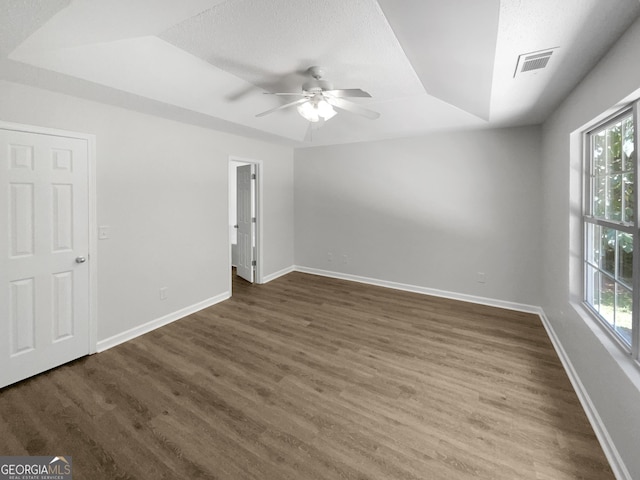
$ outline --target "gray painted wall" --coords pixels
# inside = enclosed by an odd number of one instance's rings
[[[295,153],[295,261],[297,265],[423,287],[530,305],[540,305],[540,147],[540,129],[535,127],[469,132],[441,133],[423,137],[327,147],[299,149]],[[486,283],[478,283],[478,271],[486,274]]]
[[[263,161],[263,236],[263,274],[268,275],[292,266],[293,260],[293,149],[281,147],[39,89],[0,81],[0,116],[2,120],[38,126],[95,134],[97,146],[97,224],[110,226],[111,239],[98,241],[98,341],[102,340],[230,291],[230,250],[228,220],[228,160],[231,155]],[[159,301],[160,287],[168,287],[168,300]]]
[[[640,43],[640,21],[636,21],[620,40],[546,122],[543,127],[543,227],[543,308],[604,425],[632,478],[640,478],[640,457],[636,454],[640,438],[640,370],[579,307],[581,289],[581,201],[582,163],[579,131],[589,122],[632,97],[638,98],[640,91],[634,93],[640,86],[640,64],[637,59]]]

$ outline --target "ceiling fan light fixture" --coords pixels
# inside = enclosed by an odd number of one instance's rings
[[[325,121],[331,119],[337,113],[333,108],[327,101],[321,99],[316,106],[318,111],[318,115],[322,117]]]
[[[333,84],[321,79],[323,72],[320,67],[315,66],[308,69],[308,74],[313,78],[303,84],[301,92],[294,93],[290,92],[263,92],[266,94],[297,97],[302,97],[258,114],[255,117],[262,117],[271,113],[296,106],[299,114],[305,119],[310,122],[323,124],[323,122],[332,118],[339,112],[346,112],[356,114],[371,119],[376,119],[380,117],[379,113],[362,107],[358,104],[348,100],[349,97],[372,98],[369,93],[359,88],[341,89],[333,89]]]
[[[310,101],[303,103],[296,108],[302,117],[311,122],[318,122],[321,118],[326,121],[332,118],[337,113],[329,103],[323,99],[318,101]]]
[[[311,122],[315,122],[319,121],[319,116],[317,110],[313,106],[311,102],[306,102],[298,105],[297,109],[300,115],[307,120]]]

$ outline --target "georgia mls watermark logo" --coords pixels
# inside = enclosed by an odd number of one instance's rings
[[[72,480],[72,458],[68,456],[0,456],[0,480]]]

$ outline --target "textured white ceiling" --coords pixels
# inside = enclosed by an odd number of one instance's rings
[[[376,121],[341,112],[313,134],[313,145],[339,143],[416,135],[437,130],[541,123],[640,13],[639,0],[433,0],[180,0],[7,0],[0,4],[0,78],[29,83],[60,91],[153,112],[246,135],[302,145],[309,125],[291,108],[257,119],[255,115],[293,99],[262,94],[266,91],[300,91],[307,67],[320,64],[336,88],[363,88],[374,97],[353,100],[382,114]],[[546,69],[512,78],[518,54],[559,46]]]
[[[344,88],[358,87],[367,90],[379,101],[398,97],[398,92],[405,96],[426,93],[376,1],[312,0],[271,0],[265,3],[252,0],[239,0],[223,3],[175,26],[162,33],[160,38],[256,86],[271,91],[299,91],[305,77],[301,75],[311,65],[326,66],[327,74],[336,86]]]
[[[8,54],[40,27],[56,13],[68,5],[71,0],[24,0],[18,1],[13,0],[0,2],[0,55],[4,56]]]
[[[499,41],[496,49],[491,102],[491,117],[493,121],[505,123],[540,123],[549,115],[567,94],[607,51],[614,42],[640,13],[640,3],[636,0],[625,1],[607,0],[533,0],[501,1],[498,34]],[[545,69],[526,73],[513,78],[518,54],[537,51],[558,46]]]

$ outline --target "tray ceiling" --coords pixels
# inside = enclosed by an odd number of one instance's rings
[[[312,134],[313,146],[417,135],[439,130],[534,124],[541,123],[640,13],[638,0],[535,0],[453,0],[446,2],[431,0],[353,0],[271,0],[267,2],[252,0],[72,0],[11,0],[0,6],[0,77],[209,126],[234,133],[303,146],[309,125],[293,108],[256,119],[255,115],[292,99],[266,95],[262,92],[300,91],[308,66],[321,65],[336,88],[363,88],[373,97],[353,100],[382,114],[376,121],[341,112]],[[514,76],[515,66],[521,54],[556,48],[545,68]]]

